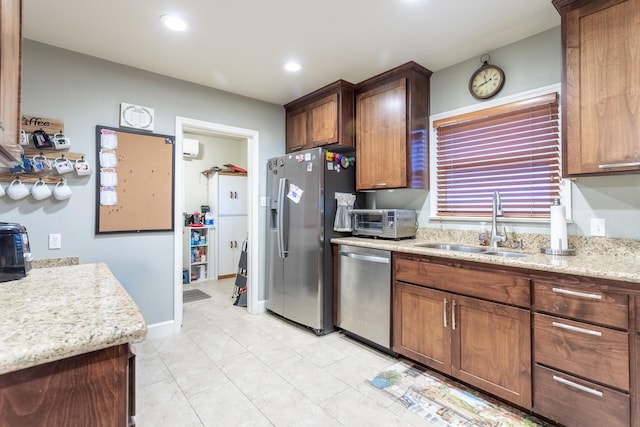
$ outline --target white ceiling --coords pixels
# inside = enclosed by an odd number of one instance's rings
[[[356,83],[412,59],[434,72],[446,67],[493,50],[559,25],[561,19],[549,0],[216,0],[23,0],[23,36],[29,39],[172,77],[282,105],[340,78]],[[171,33],[161,26],[159,17],[168,13],[178,13],[190,23],[190,30],[185,33]],[[282,63],[292,59],[300,61],[304,68],[293,76],[282,69]]]

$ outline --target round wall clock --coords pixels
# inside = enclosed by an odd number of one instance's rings
[[[488,56],[489,55],[485,55],[481,58],[487,57],[487,60],[482,61],[481,59],[483,65],[472,74],[469,81],[469,91],[476,99],[487,99],[496,95],[503,88],[505,81],[505,75],[503,70],[499,67],[488,63]]]

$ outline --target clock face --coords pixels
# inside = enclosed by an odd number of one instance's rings
[[[503,71],[499,68],[494,66],[483,66],[475,72],[470,81],[469,88],[473,96],[479,99],[485,99],[496,95],[502,88],[505,80]]]

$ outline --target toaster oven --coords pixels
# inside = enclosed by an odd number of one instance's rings
[[[2,282],[19,279],[25,277],[32,267],[32,257],[27,232],[25,227],[19,224],[14,223],[0,222],[0,282]]]
[[[416,234],[417,228],[417,218],[416,211],[403,209],[352,209],[354,219],[353,230],[353,235],[358,236],[366,236],[391,239],[413,238]]]

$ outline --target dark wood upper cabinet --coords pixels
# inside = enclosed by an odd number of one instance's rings
[[[356,190],[367,190],[405,188],[428,189],[428,145],[430,76],[432,72],[413,61],[405,64],[356,84]]]
[[[562,87],[563,143],[563,176],[614,174],[640,172],[640,109],[638,105],[640,101],[640,0],[554,0],[553,4],[561,14],[563,65]]]
[[[320,146],[341,145],[340,146],[354,147],[354,85],[344,80],[339,80],[285,105],[286,115],[286,149],[287,153]]]

